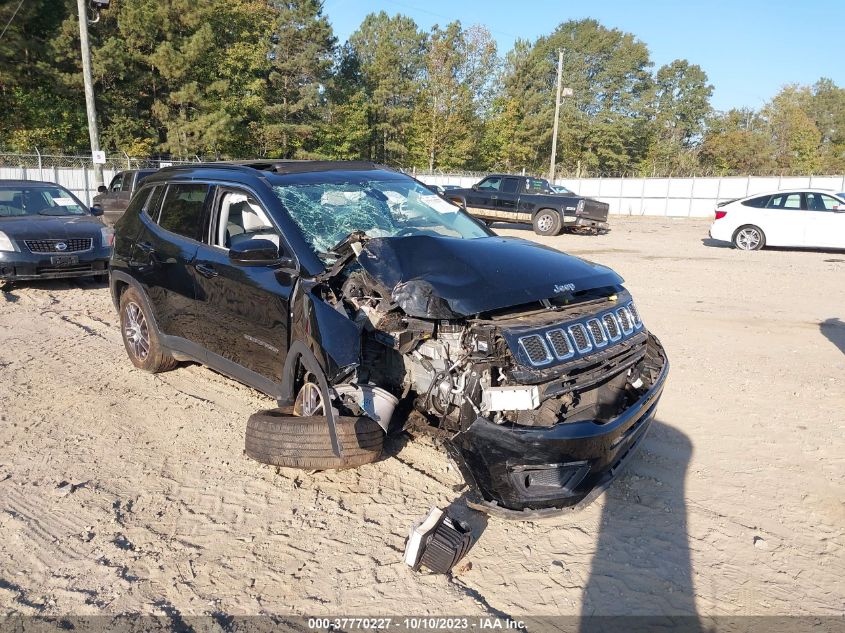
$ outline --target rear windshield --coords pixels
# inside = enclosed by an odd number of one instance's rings
[[[66,190],[60,187],[42,186],[23,186],[19,187],[0,187],[0,218],[5,217],[33,216],[37,215],[50,216],[71,216],[86,215],[87,211],[82,203]]]

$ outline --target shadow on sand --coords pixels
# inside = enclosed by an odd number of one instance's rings
[[[829,318],[819,324],[821,333],[845,355],[845,323],[839,318]]]
[[[599,535],[588,581],[584,589],[580,628],[582,632],[621,630],[638,631],[664,627],[691,632],[703,631],[696,611],[687,524],[687,512],[685,500],[685,478],[692,451],[692,444],[687,436],[673,427],[655,420],[640,453],[628,465],[625,476],[613,483],[605,494]]]

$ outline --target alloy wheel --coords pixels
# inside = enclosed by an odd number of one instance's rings
[[[124,327],[124,335],[133,354],[138,360],[143,361],[147,358],[150,348],[150,339],[148,326],[142,310],[135,302],[128,302],[124,309],[125,320]]]
[[[325,415],[325,411],[321,389],[318,385],[309,381],[304,383],[295,400],[293,410],[294,414],[305,417],[318,416]]]
[[[741,230],[737,235],[736,242],[738,247],[743,250],[756,250],[759,246],[762,240],[762,236],[758,230],[752,227],[748,227]]]

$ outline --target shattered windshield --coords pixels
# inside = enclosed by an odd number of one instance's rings
[[[310,244],[322,259],[332,258],[331,249],[352,232],[361,231],[369,237],[401,237],[415,235],[426,235],[473,239],[489,236],[486,232],[454,205],[413,180],[402,176],[373,179],[371,174],[336,179],[324,174],[320,181],[280,185],[272,188]]]

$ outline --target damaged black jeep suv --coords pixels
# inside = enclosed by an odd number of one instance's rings
[[[134,365],[149,371],[171,370],[180,359],[203,363],[275,398],[280,407],[251,415],[247,426],[246,453],[264,463],[318,469],[356,466],[377,459],[386,433],[413,426],[438,436],[474,492],[473,506],[507,516],[536,516],[585,502],[602,491],[647,434],[669,367],[660,343],[645,328],[620,276],[607,268],[528,241],[499,237],[455,205],[406,175],[378,165],[355,162],[269,161],[232,164],[216,163],[163,169],[146,179],[118,224],[109,278],[127,352]]]

